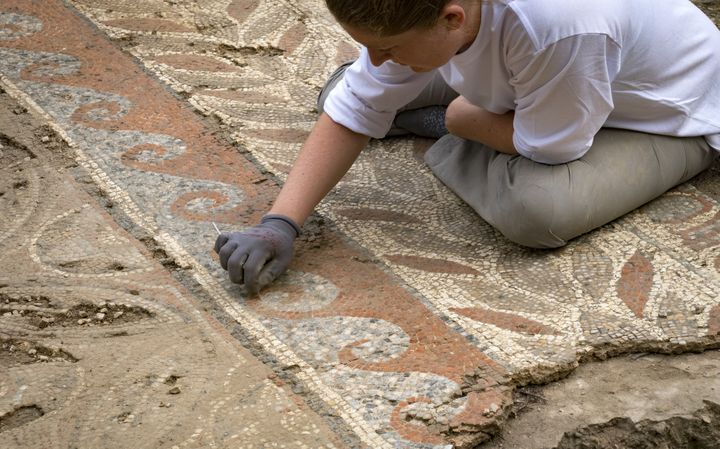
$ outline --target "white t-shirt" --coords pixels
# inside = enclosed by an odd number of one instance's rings
[[[513,143],[521,155],[542,163],[563,163],[580,157],[591,147],[595,134],[604,126],[674,136],[704,136],[713,148],[720,150],[720,30],[688,0],[494,0],[483,2],[481,24],[477,37],[471,46],[438,70],[449,85],[472,103],[498,114],[515,110]],[[364,48],[360,57],[345,73],[345,77],[328,97],[323,109],[333,120],[356,132],[379,138],[387,133],[397,110],[416,98],[433,77],[433,73],[416,73],[407,67],[389,61],[378,67],[373,67]]]

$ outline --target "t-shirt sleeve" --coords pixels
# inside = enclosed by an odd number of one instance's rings
[[[369,59],[367,51],[364,47],[358,60],[347,68],[343,78],[328,96],[324,105],[324,110],[333,120],[355,132],[377,138],[383,138],[390,129],[397,110],[414,100],[432,79],[432,72],[418,73],[405,66],[388,61],[378,67],[373,66]]]
[[[531,51],[521,51],[508,58],[508,68],[511,73],[511,83],[515,91],[516,99],[513,142],[518,153],[537,162],[552,164],[565,163],[582,157],[591,147],[594,137],[606,121],[614,106],[612,95],[611,84],[619,69],[621,48],[605,34],[588,34],[576,35],[562,39],[537,51],[533,47],[526,32],[514,37],[516,49],[531,49]]]

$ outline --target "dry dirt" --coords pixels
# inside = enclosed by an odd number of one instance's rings
[[[164,253],[155,254],[113,222],[112,204],[71,157],[69,146],[0,88],[0,319],[0,449],[96,448],[101,449],[239,447],[240,442],[247,447],[345,447],[334,432],[264,364],[255,358],[228,333],[170,273],[172,265],[164,262]],[[39,257],[32,259],[33,249],[39,248]]]
[[[720,441],[720,405],[708,401],[703,409],[699,410],[689,417],[679,416],[662,421],[644,420],[637,424],[627,418],[615,418],[607,423],[589,426],[585,428],[565,434],[556,449],[601,449],[611,447],[634,449],[672,448],[715,449]]]
[[[720,398],[720,351],[709,351],[704,353],[679,355],[636,354],[582,365],[565,379],[542,387],[527,387],[517,391],[513,415],[499,436],[481,447],[485,449],[565,449],[646,448],[700,449],[720,447],[720,422],[717,415]],[[638,445],[648,442],[655,442],[649,446]],[[708,406],[704,412],[698,412]]]

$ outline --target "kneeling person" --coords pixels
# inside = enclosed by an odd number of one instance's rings
[[[582,3],[569,0],[431,0],[420,2],[397,0],[326,0],[328,7],[344,29],[363,46],[359,59],[335,72],[319,98],[320,118],[306,141],[272,209],[257,227],[219,236],[214,247],[231,280],[257,292],[287,269],[303,222],[350,167],[370,139],[407,132],[440,138],[424,156],[433,173],[511,241],[530,247],[553,248],[629,212],[709,167],[720,149],[720,30],[688,0],[667,0],[662,14],[649,13],[658,8],[654,0],[590,0]]]

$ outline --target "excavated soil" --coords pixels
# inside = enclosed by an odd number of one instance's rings
[[[644,420],[636,424],[628,418],[615,418],[606,423],[593,425],[565,434],[556,449],[600,449],[613,448],[636,449],[654,449],[658,448],[675,449],[716,449],[720,441],[720,405],[706,400],[706,406],[689,417],[674,417],[662,421]]]

